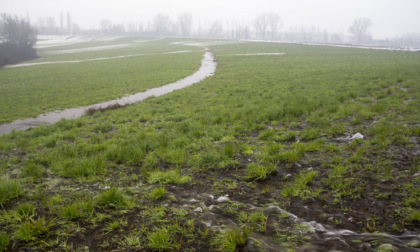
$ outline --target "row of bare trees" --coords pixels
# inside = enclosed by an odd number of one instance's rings
[[[225,38],[230,39],[250,39],[280,41],[295,42],[339,43],[345,43],[368,44],[373,40],[369,30],[372,25],[372,21],[367,18],[356,18],[348,28],[349,36],[335,32],[331,32],[316,26],[299,26],[283,28],[283,20],[281,16],[273,12],[268,12],[262,13],[255,17],[254,20],[248,22],[240,21],[195,21],[192,14],[187,12],[178,15],[176,19],[172,19],[169,15],[160,13],[156,15],[147,23],[139,22],[135,23],[117,24],[105,19],[99,22],[99,29],[82,30],[76,23],[72,22],[71,16],[69,12],[60,14],[58,23],[53,17],[38,18],[37,27],[40,34],[78,34],[101,35],[129,35],[152,36],[170,36],[193,37]],[[407,38],[396,38],[387,45],[419,45],[417,36]]]

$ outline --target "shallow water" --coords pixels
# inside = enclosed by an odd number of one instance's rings
[[[200,69],[193,74],[176,82],[159,87],[150,89],[146,91],[127,96],[117,99],[84,107],[72,108],[61,111],[52,112],[38,116],[37,118],[29,118],[21,120],[17,120],[10,123],[0,125],[0,135],[7,134],[15,130],[24,130],[42,125],[51,125],[63,119],[75,119],[85,115],[86,110],[104,108],[113,105],[117,103],[122,106],[137,103],[148,98],[160,96],[191,85],[197,83],[214,74],[217,64],[214,60],[213,54],[207,48],[202,61]]]
[[[225,214],[226,206],[225,204],[229,202],[244,205],[250,210],[262,211],[266,214],[272,216],[279,215],[286,216],[291,226],[269,224],[271,229],[277,232],[281,233],[288,230],[292,230],[294,225],[298,224],[308,227],[305,231],[300,231],[300,235],[310,237],[307,241],[300,245],[296,244],[293,247],[295,251],[375,251],[371,244],[377,243],[381,244],[377,249],[381,251],[420,251],[420,249],[412,246],[420,246],[420,235],[406,231],[399,234],[375,233],[360,233],[345,229],[335,229],[333,225],[321,223],[306,218],[302,218],[275,205],[263,207],[255,206],[247,202],[240,202],[233,200],[227,195],[216,197],[210,194],[197,194],[174,186],[171,188],[174,192],[170,192],[177,200],[169,205],[171,207],[189,209],[198,208],[202,214],[201,221],[208,227],[216,229],[222,229],[238,227],[237,221],[227,214]],[[242,251],[286,251],[291,245],[278,240],[272,230],[270,236],[259,232],[253,232],[250,237],[249,241]],[[391,248],[394,250],[384,250]]]
[[[67,54],[83,52],[94,51],[99,51],[113,49],[129,47],[135,46],[132,44],[116,44],[118,45],[99,46],[94,47],[90,47],[75,49],[68,49],[64,50],[52,51],[47,52],[47,53],[52,54]]]
[[[181,53],[192,52],[192,50],[186,50],[182,51],[177,51],[161,53],[140,54],[135,54],[118,56],[110,57],[105,57],[89,59],[81,60],[58,61],[39,62],[31,63],[25,63],[13,65],[9,65],[5,68],[9,68],[24,67],[33,66],[50,64],[54,64],[75,63],[86,62],[95,61],[99,61],[111,59],[116,59],[132,57],[145,56],[154,55],[175,54]]]

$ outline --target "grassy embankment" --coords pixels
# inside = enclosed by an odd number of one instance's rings
[[[151,99],[136,105],[83,117],[77,120],[62,121],[53,126],[13,133],[0,137],[1,164],[0,198],[2,206],[0,224],[2,231],[0,246],[16,249],[20,247],[105,250],[135,248],[154,250],[234,250],[244,244],[248,237],[264,237],[284,249],[311,245],[316,239],[309,228],[295,223],[288,214],[264,210],[268,205],[277,205],[304,219],[360,232],[396,232],[406,229],[418,233],[420,192],[419,184],[420,90],[420,55],[412,53],[259,43],[213,46],[218,63],[217,73],[203,82],[165,96]],[[255,52],[285,52],[280,56],[236,56],[231,54]],[[374,249],[379,249],[384,237],[368,241]],[[358,132],[364,135],[362,140],[345,139]],[[227,194],[232,201],[219,202],[212,200]],[[352,248],[359,247],[361,240],[347,241]],[[334,243],[337,249],[348,249],[340,243]],[[263,246],[255,240],[252,246]]]
[[[62,54],[48,54],[56,51],[122,44],[129,42],[125,40],[109,42],[87,42],[71,45],[41,49],[39,53],[44,59],[37,61],[32,61],[27,63],[74,60],[79,60],[112,57],[136,54],[146,54],[146,55],[126,58],[63,64],[52,64],[13,68],[5,68],[0,71],[0,123],[36,116],[43,113],[68,108],[93,104],[118,98],[126,94],[131,94],[143,91],[147,89],[170,83],[194,73],[199,68],[203,53],[202,48],[168,44],[168,41],[149,43],[131,43],[130,47]],[[172,52],[182,50],[192,50],[193,52],[174,54],[148,55],[158,53]]]

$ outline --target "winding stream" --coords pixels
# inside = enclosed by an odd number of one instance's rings
[[[209,49],[205,48],[206,50],[201,65],[200,69],[193,74],[176,82],[159,87],[150,89],[146,91],[127,96],[117,99],[105,102],[82,107],[66,109],[61,111],[50,112],[39,116],[35,118],[20,119],[9,123],[0,125],[0,135],[7,134],[15,130],[19,131],[40,126],[41,125],[51,125],[63,119],[75,119],[85,115],[86,110],[93,109],[105,108],[114,104],[118,104],[123,106],[140,102],[148,98],[153,97],[161,96],[186,87],[199,82],[215,73],[217,63],[214,60],[213,55]]]

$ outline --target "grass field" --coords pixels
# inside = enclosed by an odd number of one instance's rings
[[[139,104],[80,118],[76,120],[63,120],[54,125],[0,136],[0,230],[0,249],[18,250],[27,247],[39,250],[85,250],[208,251],[234,251],[245,246],[250,250],[276,251],[331,250],[357,251],[368,246],[375,251],[416,251],[420,245],[419,231],[420,217],[420,122],[420,54],[414,53],[282,44],[244,42],[210,46],[218,62],[217,73],[202,82],[167,95],[147,100]],[[80,72],[90,76],[80,89],[70,89],[64,85],[53,88],[57,92],[68,92],[68,96],[80,97],[92,86],[95,90],[105,82],[96,70],[106,68],[109,75],[120,79],[117,91],[105,84],[101,90],[118,96],[132,89],[131,83],[141,84],[142,76],[133,76],[133,69],[149,69],[149,79],[158,78],[153,85],[160,85],[198,69],[202,52],[170,55],[157,55],[145,57],[75,64],[73,68],[57,65],[0,70],[1,77],[15,71],[9,95],[17,93],[29,71],[62,71],[63,81]],[[27,105],[18,106],[2,99],[1,103],[8,104],[9,110],[2,111],[4,121],[28,114]],[[41,107],[62,108],[47,95],[37,103]],[[30,89],[32,93],[41,88],[52,89],[50,81],[39,78],[39,87]],[[91,100],[86,97],[80,100],[70,99],[66,106],[80,105]],[[167,52],[169,39],[155,44]],[[284,55],[237,55],[253,53],[284,53]],[[351,139],[357,133],[363,134],[363,139]],[[178,45],[183,51],[197,48]],[[0,95],[4,93],[2,77]],[[94,96],[104,98],[104,92]]]
[[[91,51],[65,54],[48,54],[48,52],[67,50],[85,47],[89,48],[109,45],[110,42],[89,42],[61,47],[53,47],[44,49],[39,53],[44,59],[34,62],[56,62],[72,60],[82,60],[131,55],[137,55],[132,57],[74,63],[38,65],[14,68],[7,68],[0,70],[0,123],[36,116],[43,113],[68,108],[89,105],[118,98],[124,95],[137,93],[155,87],[170,83],[194,73],[199,68],[203,53],[201,48],[176,45],[169,45],[167,41],[149,45],[145,43],[133,43],[129,47],[89,52]],[[179,50],[191,50],[191,52],[172,54],[163,54],[169,52],[181,51]],[[119,39],[113,43],[120,44]]]

